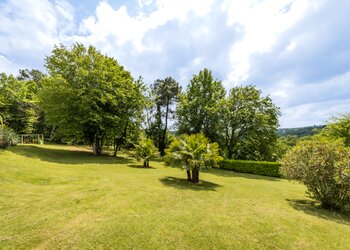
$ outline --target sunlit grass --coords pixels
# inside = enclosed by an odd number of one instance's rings
[[[151,162],[151,168],[146,169],[125,154],[116,159],[108,156],[94,157],[89,151],[76,147],[23,145],[0,152],[0,249],[9,248],[18,249],[36,248],[43,249],[79,248],[90,249],[102,248],[125,249],[318,249],[350,249],[350,219],[340,214],[318,208],[305,194],[305,187],[297,183],[279,179],[215,170],[200,175],[202,182],[196,185],[185,181],[186,174],[177,169],[165,167],[162,162]]]

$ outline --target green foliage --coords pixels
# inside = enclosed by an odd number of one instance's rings
[[[285,177],[291,179],[295,179],[305,184],[309,191],[310,195],[321,202],[322,207],[334,209],[344,209],[345,207],[350,205],[350,152],[340,141],[328,141],[317,138],[313,140],[303,141],[300,142],[286,154],[282,161],[281,174]]]
[[[273,151],[274,153],[274,158],[278,160],[282,159],[282,158],[286,153],[289,150],[294,146],[295,146],[298,140],[302,140],[300,137],[300,139],[295,135],[288,135],[286,136],[278,137]],[[303,139],[305,138],[307,137],[303,137]]]
[[[231,89],[229,97],[225,100],[221,102],[220,109],[220,121],[221,141],[226,150],[228,159],[261,160],[272,160],[274,145],[277,139],[276,131],[278,126],[279,108],[273,104],[270,98],[261,96],[261,91],[254,86],[250,85],[246,86],[235,87]]]
[[[0,76],[0,113],[2,114],[4,122],[7,126],[12,128],[17,133],[32,133],[38,130],[37,125],[39,120],[40,112],[39,108],[38,103],[37,93],[39,89],[39,84],[32,80],[20,80],[12,75],[7,75],[3,73]]]
[[[322,129],[318,136],[328,138],[326,139],[333,140],[342,139],[345,145],[345,146],[349,147],[350,145],[350,115],[343,115],[339,117],[335,117],[330,121],[329,121],[325,128]]]
[[[172,117],[174,112],[171,107],[177,102],[178,96],[181,91],[181,87],[177,81],[170,77],[168,77],[163,80],[157,79],[151,87],[151,91],[150,100],[153,105],[150,106],[149,113],[154,113],[154,119],[150,119],[148,122],[148,127],[146,130],[147,135],[153,139],[158,147],[161,155],[165,155],[165,149],[168,144],[167,138],[168,126],[168,122]]]
[[[145,137],[146,136],[141,136],[141,137],[138,144],[136,145],[135,146],[135,152],[134,157],[138,160],[143,160],[143,166],[145,167],[149,167],[149,161],[157,157],[158,157],[158,150],[155,146],[153,140]]]
[[[279,172],[281,164],[277,162],[252,161],[240,160],[232,160],[226,159],[228,160],[223,160],[220,164],[220,168],[223,169],[232,170],[236,172],[253,174],[258,175],[274,177],[280,177],[280,173]]]
[[[178,128],[180,134],[184,133],[188,134],[199,133],[201,132],[212,141],[218,141],[219,137],[218,129],[219,127],[219,117],[220,115],[219,110],[221,101],[225,96],[226,93],[221,81],[214,80],[211,70],[205,69],[198,73],[198,75],[194,75],[189,84],[185,92],[179,96],[179,102],[176,111],[178,119]]]
[[[16,145],[19,141],[19,136],[11,129],[4,126],[0,126],[0,149],[4,149],[8,147]]]
[[[129,123],[137,120],[143,105],[142,84],[138,82],[134,82],[129,72],[127,71],[113,58],[103,55],[92,46],[85,47],[81,44],[74,44],[71,48],[67,48],[62,45],[55,47],[50,56],[46,58],[46,67],[51,75],[43,80],[43,89],[40,93],[42,107],[45,112],[47,121],[52,127],[57,127],[56,132],[60,134],[64,139],[72,141],[80,141],[91,143],[95,154],[102,154],[102,146],[109,135],[115,138],[119,136],[115,131],[122,134]]]
[[[219,154],[219,145],[216,143],[210,143],[208,138],[205,137],[203,133],[188,135],[185,134],[174,140],[166,151],[166,162],[170,165],[178,167],[187,170],[188,180],[198,184],[199,181],[199,171],[205,168],[216,167],[222,158]],[[191,176],[189,171],[192,171],[192,176]]]

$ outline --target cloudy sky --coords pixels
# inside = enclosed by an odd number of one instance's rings
[[[334,115],[350,112],[350,0],[175,0],[34,0],[0,0],[0,72],[17,74],[19,69],[32,68],[43,70],[44,57],[50,54],[54,44],[62,43],[68,45],[78,42],[94,45],[102,52],[114,57],[136,77],[141,74],[149,85],[156,79],[172,76],[185,87],[193,75],[205,67],[211,69],[215,77],[223,82],[227,89],[239,85],[253,84],[262,90],[264,95],[270,95],[276,104],[281,107],[282,115],[280,122],[281,127],[295,127],[322,124]]]

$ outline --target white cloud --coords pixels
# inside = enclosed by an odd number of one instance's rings
[[[152,44],[145,45],[142,41],[145,34],[150,31],[165,25],[167,23],[175,20],[183,22],[188,18],[189,14],[203,16],[208,13],[213,2],[212,0],[197,1],[193,0],[185,1],[159,0],[155,1],[139,1],[139,5],[141,8],[147,5],[153,4],[158,7],[148,15],[146,15],[141,11],[137,16],[131,16],[128,11],[127,7],[124,5],[116,9],[115,9],[106,2],[100,2],[96,9],[96,16],[91,16],[82,21],[80,28],[80,30],[89,34],[86,38],[89,42],[96,43],[115,39],[115,46],[121,46],[127,43],[132,43],[137,51],[141,52],[146,49],[151,50],[159,50],[159,46],[156,42]]]
[[[52,2],[45,0],[33,1],[35,0],[8,0],[0,4],[0,53],[10,59],[12,66],[23,66],[28,68],[33,67],[41,68],[44,56],[48,54],[54,45],[60,42],[64,42],[67,37],[66,33],[73,31],[73,19],[74,15],[72,6],[66,1],[60,1]]]
[[[312,4],[312,0],[267,0],[261,1],[250,0],[246,1],[226,1],[222,8],[228,11],[229,16],[227,24],[230,25],[238,24],[244,29],[244,37],[233,45],[230,53],[231,71],[228,76],[228,82],[236,84],[240,84],[248,79],[250,71],[250,56],[256,53],[267,53],[275,43],[278,37],[285,31],[297,23],[303,17],[305,13],[311,6],[315,7],[316,5]]]
[[[350,100],[330,100],[332,101],[319,102],[304,104],[284,109],[284,114],[280,122],[280,127],[299,127],[317,125],[324,124],[328,121],[335,116],[339,116],[343,114],[349,113],[350,107]]]
[[[350,71],[321,82],[311,83],[300,85],[293,84],[293,81],[285,81],[277,83],[269,90],[266,91],[270,93],[272,98],[282,109],[283,117],[282,115],[281,123],[282,127],[304,126],[318,124],[322,124],[333,116],[343,113],[348,113],[350,109]]]

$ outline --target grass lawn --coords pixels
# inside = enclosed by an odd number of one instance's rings
[[[215,170],[200,174],[202,183],[195,185],[185,181],[186,173],[174,168],[164,167],[163,162],[151,162],[152,168],[146,169],[126,155],[117,159],[107,156],[95,157],[89,152],[81,148],[47,145],[43,146],[31,145],[22,145],[0,152],[0,249],[26,249],[30,248],[47,249],[77,248],[94,249],[234,249],[350,249],[350,218],[336,213],[318,208],[306,195],[304,186],[294,182],[273,178]]]

